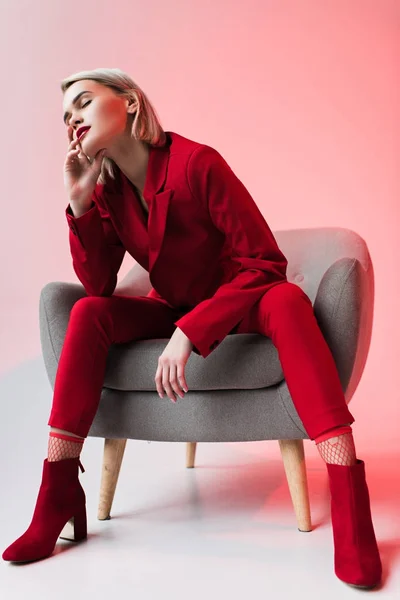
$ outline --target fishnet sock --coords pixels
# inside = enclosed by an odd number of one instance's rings
[[[350,426],[343,426],[329,431],[315,438],[316,445],[321,456],[326,463],[351,466],[356,464],[356,451],[352,431]]]
[[[51,462],[71,458],[79,458],[83,445],[84,439],[63,434],[51,431],[49,434],[48,447],[48,461]]]

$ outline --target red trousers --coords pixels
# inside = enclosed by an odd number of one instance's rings
[[[126,343],[134,340],[171,337],[176,327],[173,323],[183,314],[154,298],[117,296],[103,297],[89,296],[78,300],[72,308],[55,381],[53,403],[48,425],[86,437],[97,411],[104,379],[107,356],[111,344]],[[327,430],[345,424],[354,422],[354,418],[348,410],[333,357],[315,318],[311,301],[298,285],[288,282],[284,282],[269,289],[253,307],[239,325],[235,333],[257,333],[270,337],[277,350],[286,382],[294,404],[307,433],[312,440]]]

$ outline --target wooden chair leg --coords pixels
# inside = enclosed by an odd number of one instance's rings
[[[279,440],[280,449],[290,492],[298,525],[299,530],[305,532],[312,531],[310,508],[306,468],[304,452],[304,444],[302,439],[296,439],[294,440]]]
[[[195,456],[197,443],[195,442],[188,442],[186,445],[186,467],[189,468],[194,468],[195,460]]]
[[[110,513],[121,466],[127,439],[105,439],[104,448],[102,472],[99,504],[98,511],[98,520],[107,520],[111,518]]]

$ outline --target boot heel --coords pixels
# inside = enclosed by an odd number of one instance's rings
[[[75,541],[80,541],[87,538],[87,522],[86,507],[85,504],[83,508],[74,518],[74,531]]]
[[[65,525],[62,531],[59,536],[59,538],[71,541],[77,542],[87,538],[87,525],[86,506],[81,511],[69,520]]]

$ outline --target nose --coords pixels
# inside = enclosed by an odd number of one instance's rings
[[[81,121],[79,120],[75,121],[71,121],[70,124],[72,128],[75,135],[77,131],[81,125]]]

